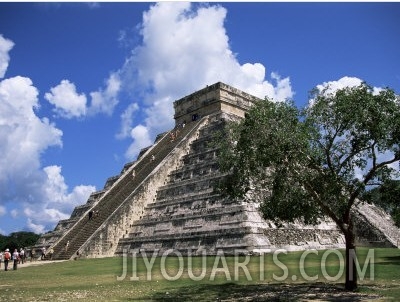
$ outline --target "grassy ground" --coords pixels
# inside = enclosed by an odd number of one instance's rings
[[[151,255],[144,259],[120,258],[86,259],[53,263],[37,266],[19,266],[18,270],[5,272],[3,265],[0,274],[0,301],[74,301],[78,300],[93,301],[273,301],[304,301],[308,300],[329,301],[384,301],[392,299],[396,302],[400,296],[400,249],[377,249],[371,250],[362,248],[357,250],[357,257],[363,277],[359,282],[359,290],[353,294],[343,290],[344,272],[340,262],[343,252],[318,251],[318,255],[311,253],[295,252],[275,255],[269,254],[262,257],[195,257],[191,258],[171,256],[163,259],[159,257],[152,259]],[[321,269],[321,261],[326,265]]]

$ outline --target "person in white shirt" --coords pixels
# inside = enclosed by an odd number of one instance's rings
[[[24,264],[25,258],[25,252],[23,248],[21,248],[20,251],[19,256],[20,254],[21,263]]]
[[[41,260],[44,260],[45,258],[46,252],[46,248],[44,247],[43,246],[41,250],[42,250]]]
[[[17,270],[17,267],[19,259],[19,253],[17,249],[15,249],[13,253],[13,270]]]

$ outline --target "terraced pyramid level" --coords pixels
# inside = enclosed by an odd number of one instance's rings
[[[329,220],[317,226],[307,226],[299,224],[289,224],[282,228],[277,228],[273,223],[263,220],[255,204],[223,198],[214,189],[216,182],[225,176],[219,172],[217,161],[218,150],[211,144],[214,133],[224,127],[229,120],[243,118],[246,111],[257,98],[223,83],[217,83],[174,102],[176,127],[172,130],[159,135],[152,146],[142,150],[136,161],[126,164],[119,175],[111,177],[107,180],[103,190],[93,193],[85,204],[75,208],[69,219],[60,221],[53,231],[42,236],[35,247],[38,251],[43,246],[54,250],[53,259],[72,259],[78,254],[82,257],[101,257],[119,255],[126,251],[133,252],[145,251],[162,253],[173,248],[183,254],[199,254],[205,251],[209,254],[215,254],[220,250],[227,254],[234,253],[255,253],[282,248],[292,250],[337,248],[344,247],[344,238],[333,223]],[[384,246],[398,245],[400,232],[379,211],[358,207],[357,214],[360,242]],[[94,216],[89,221],[88,212],[93,210]]]

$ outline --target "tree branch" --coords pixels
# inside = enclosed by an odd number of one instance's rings
[[[371,147],[373,159],[373,167],[376,167],[376,162],[377,158],[376,154],[375,149],[376,142],[374,142]]]
[[[355,150],[348,155],[338,167],[337,172],[338,175],[339,173],[339,172],[347,163],[352,158],[357,154],[363,151],[370,149],[372,146],[370,145],[369,145],[364,148],[363,148],[356,150]],[[373,145],[376,143],[374,141]]]
[[[327,159],[328,168],[330,169],[332,173],[335,173],[335,171],[332,164],[331,157],[331,152],[330,152],[334,142],[340,130],[340,125],[337,130],[336,128],[335,131],[332,135],[330,132],[330,136],[328,140],[328,144],[327,144],[326,148],[322,148],[325,150],[325,154]],[[321,145],[323,145],[322,143]]]
[[[349,215],[351,207],[352,207],[356,199],[359,195],[363,186],[367,185],[367,184],[375,175],[378,170],[383,167],[387,165],[395,162],[399,160],[400,160],[400,154],[398,155],[396,154],[394,158],[390,160],[386,161],[376,164],[376,162],[366,175],[362,183],[364,185],[362,186],[360,185],[350,196],[348,202],[348,206],[346,212],[346,217]]]

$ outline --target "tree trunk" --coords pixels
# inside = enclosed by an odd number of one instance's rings
[[[357,273],[355,261],[356,252],[355,243],[355,236],[353,228],[353,224],[350,219],[348,230],[343,234],[345,235],[346,253],[346,272],[345,289],[351,291],[356,290],[358,286],[357,283]]]

